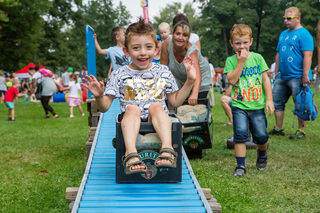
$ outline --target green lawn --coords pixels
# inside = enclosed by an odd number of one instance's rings
[[[0,212],[67,212],[69,202],[65,200],[65,188],[72,186],[79,186],[86,166],[85,143],[88,138],[88,130],[87,117],[81,117],[79,112],[75,110],[75,118],[69,119],[68,106],[64,103],[53,103],[52,105],[61,118],[57,119],[44,119],[44,113],[39,103],[25,103],[20,99],[16,104],[16,122],[7,122],[7,109],[4,104],[0,104],[0,183]],[[202,188],[211,188],[213,195],[222,206],[224,212],[320,212],[320,142],[318,132],[320,125],[319,118],[306,128],[307,139],[299,141],[291,141],[287,137],[271,136],[270,141],[268,168],[264,171],[257,171],[255,167],[256,150],[247,150],[247,174],[245,178],[233,178],[235,164],[234,151],[226,148],[226,139],[232,136],[232,127],[223,127],[219,125],[227,121],[219,102],[221,95],[215,92],[216,105],[213,110],[214,128],[214,141],[213,148],[205,151],[202,159],[191,160],[192,167]],[[285,132],[289,134],[296,131],[291,128],[293,119],[292,111],[293,107],[291,99],[285,115]],[[272,115],[268,120],[269,130],[274,126],[274,119]],[[316,98],[316,104],[320,105],[319,94]],[[84,109],[86,113],[86,105],[83,104]]]

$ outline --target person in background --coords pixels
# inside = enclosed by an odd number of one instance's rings
[[[172,38],[166,40],[162,45],[160,64],[169,66],[170,70],[175,78],[177,82],[179,88],[182,88],[187,78],[187,73],[185,67],[183,63],[184,58],[191,56],[193,64],[197,73],[197,77],[194,83],[192,91],[188,99],[188,105],[196,105],[198,102],[198,98],[206,98],[212,82],[209,64],[204,58],[201,54],[200,50],[195,45],[190,43],[189,40],[191,33],[191,28],[189,24],[184,21],[180,21],[173,27]]]
[[[273,89],[273,97],[275,108],[275,118],[276,122],[274,128],[268,133],[271,135],[279,135],[284,136],[285,134],[283,129],[282,129],[285,111],[285,106],[291,95],[295,104],[296,103],[296,99],[302,88],[310,84],[310,81],[312,73],[310,68],[311,66],[313,50],[313,37],[301,24],[301,14],[299,8],[295,7],[290,7],[285,10],[283,19],[284,23],[288,29],[282,32],[279,37],[277,48],[275,72],[276,78]],[[304,131],[307,123],[298,117],[298,129],[295,134],[289,136],[289,139],[301,139],[307,137]]]
[[[232,86],[231,96],[232,100],[233,134],[235,154],[237,165],[235,169],[234,177],[244,177],[246,170],[245,162],[246,158],[246,141],[250,140],[249,129],[253,138],[253,142],[257,144],[257,155],[256,166],[258,170],[264,170],[267,165],[267,154],[268,142],[267,121],[265,111],[272,114],[274,110],[270,80],[267,74],[268,67],[264,59],[260,54],[249,51],[253,41],[251,28],[247,25],[243,24],[235,24],[230,31],[230,44],[234,50],[235,54],[226,59],[224,73],[227,75],[229,82]],[[255,70],[255,72],[251,72],[251,70]]]
[[[27,91],[26,89],[24,92],[19,93],[18,88],[20,87],[20,83],[18,79],[13,79],[12,81],[12,85],[6,92],[4,98],[5,105],[8,107],[8,121],[15,121],[15,107],[14,103],[15,97],[21,97],[25,95]]]
[[[41,98],[40,98],[42,106],[45,112],[45,118],[50,118],[49,111],[52,115],[54,119],[59,117],[58,115],[50,105],[49,102],[51,98],[57,91],[57,87],[59,87],[59,83],[58,85],[53,79],[53,75],[50,70],[49,70],[42,68],[40,70],[38,65],[35,66],[37,67],[30,67],[29,70],[29,75],[32,76],[31,89],[32,93],[34,93],[35,89],[39,83],[40,84],[42,85]]]
[[[83,78],[84,79],[86,75],[88,75],[87,67],[86,66],[82,66],[82,71],[81,69],[79,77],[81,78],[81,83],[85,83],[84,82]],[[82,86],[81,88],[82,90],[85,94],[85,99],[89,98],[88,97],[88,92],[87,88]]]
[[[157,48],[158,46],[156,53],[152,62],[158,64],[160,63],[160,59],[161,51],[162,42],[160,36],[158,35],[156,36],[157,40]]]
[[[4,96],[7,90],[6,81],[5,76],[4,78],[4,73],[0,71],[0,103],[3,103]]]
[[[179,22],[184,21],[190,25],[189,21],[187,16],[182,13],[180,13],[176,15],[173,19],[172,23],[172,27],[173,27]],[[198,48],[200,52],[201,50],[201,45],[200,40],[198,35],[194,33],[191,33],[189,37],[189,41],[191,44],[195,44],[197,48]]]
[[[70,81],[70,77],[69,77],[70,75],[69,70],[72,71],[74,70],[70,70],[72,69],[70,66],[69,68],[65,69],[65,72],[62,74],[61,79],[61,83],[63,86],[64,87],[68,87]],[[68,69],[70,68],[71,68],[71,69]]]
[[[98,41],[97,36],[95,33],[93,36],[95,40],[95,47],[99,55],[104,55],[106,60],[110,58],[112,67],[112,71],[113,71],[125,65],[129,65],[131,61],[130,57],[126,56],[123,51],[125,38],[125,30],[127,30],[123,27],[118,26],[118,27],[113,28],[111,34],[112,38],[116,41],[116,46],[113,46],[106,49],[102,49],[99,44]],[[109,70],[107,78],[108,78],[108,80],[111,73]]]
[[[223,126],[231,126],[233,123],[232,113],[231,109],[232,101],[231,97],[232,85],[228,85],[230,86],[226,89],[225,93],[220,99],[222,107],[225,113],[228,118],[228,122],[222,125]]]
[[[69,95],[67,101],[68,106],[69,104],[70,110],[70,118],[72,118],[74,117],[74,113],[73,108],[77,106],[82,116],[86,115],[84,113],[81,105],[82,101],[82,92],[81,87],[79,82],[77,82],[77,76],[74,74],[73,73],[70,77],[70,82],[68,87],[63,88],[63,90],[70,90]]]
[[[168,37],[169,39],[169,37],[171,33],[170,29],[170,25],[168,23],[164,22],[163,22],[159,24],[158,29],[160,36],[162,42],[166,40]]]

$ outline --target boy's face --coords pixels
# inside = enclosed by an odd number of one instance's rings
[[[124,48],[124,52],[129,56],[131,57],[132,63],[128,66],[131,68],[135,70],[143,70],[150,69],[152,66],[152,61],[155,55],[157,47],[151,35],[133,35],[130,40],[128,44],[128,48]]]
[[[252,45],[253,40],[250,36],[246,35],[244,36],[235,36],[233,37],[233,41],[230,41],[230,43],[233,48],[235,52],[241,52],[243,50],[249,51],[250,50],[250,46]]]
[[[169,29],[166,27],[160,27],[159,30],[160,36],[162,40],[164,40],[168,38],[170,33],[170,29]]]

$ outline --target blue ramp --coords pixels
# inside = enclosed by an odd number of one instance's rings
[[[85,172],[72,210],[73,213],[77,212],[82,213],[93,212],[124,213],[128,212],[133,213],[149,212],[154,213],[180,213],[184,212],[189,213],[203,213],[212,211],[193,173],[187,157],[183,149],[182,172],[182,183],[140,184],[118,184],[115,180],[116,166],[115,168],[116,151],[112,145],[112,140],[116,134],[116,126],[115,117],[120,111],[120,105],[117,98],[113,103],[108,112],[101,114]]]

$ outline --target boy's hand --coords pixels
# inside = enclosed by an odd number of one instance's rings
[[[239,63],[240,62],[245,63],[246,61],[251,55],[250,51],[246,50],[247,49],[243,49],[238,52],[236,52],[236,56]]]
[[[104,93],[104,83],[102,81],[98,82],[96,78],[92,75],[88,76],[87,74],[83,79],[85,83],[81,83],[81,86],[83,86],[87,88],[95,97],[103,97]]]
[[[187,74],[188,81],[189,79],[192,83],[196,78],[196,71],[193,65],[193,64],[192,60],[190,56],[186,57],[185,57],[183,61],[183,63],[185,67]]]
[[[272,115],[274,111],[274,106],[273,101],[267,101],[266,104],[266,112],[269,112],[270,115]]]

